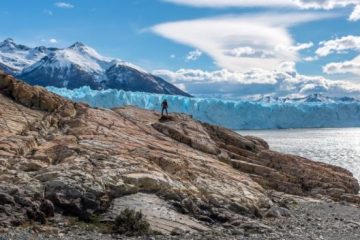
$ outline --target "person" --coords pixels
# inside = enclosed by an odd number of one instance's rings
[[[168,114],[168,109],[167,111],[168,107],[168,103],[166,99],[164,100],[163,101],[161,105],[162,107],[161,115],[163,116],[164,114],[164,110],[166,113],[167,116]]]

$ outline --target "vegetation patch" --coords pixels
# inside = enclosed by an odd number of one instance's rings
[[[129,236],[140,236],[147,235],[152,233],[150,226],[150,225],[140,210],[140,212],[130,209],[125,209],[116,217],[113,229],[115,233],[116,233]]]

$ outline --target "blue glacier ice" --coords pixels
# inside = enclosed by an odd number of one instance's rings
[[[62,88],[47,87],[47,89],[53,92],[76,102],[84,102],[94,107],[113,108],[129,105],[133,105],[143,109],[154,110],[160,110],[160,106],[163,99],[167,99],[169,103],[169,111],[176,112],[186,113],[201,121],[234,129],[272,129],[295,128],[313,128],[336,127],[360,127],[360,101],[354,101],[311,102],[276,102],[250,101],[244,100],[238,101],[204,98],[191,98],[179,96],[154,94],[135,92],[128,92],[120,90],[104,90],[98,91],[85,87],[73,90]]]

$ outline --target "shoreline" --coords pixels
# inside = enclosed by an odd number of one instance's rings
[[[355,177],[360,181],[360,164],[358,164],[358,159],[360,159],[360,143],[357,137],[360,133],[360,128],[319,128],[317,129],[298,129],[276,130],[253,130],[235,131],[241,135],[252,135],[266,140],[272,150],[280,152],[304,157],[308,159],[338,166],[346,169],[352,172]]]
[[[204,239],[219,240],[273,240],[277,239],[298,240],[318,239],[335,240],[345,239],[350,240],[356,240],[360,238],[360,211],[359,207],[345,202],[337,202],[327,199],[316,199],[293,196],[280,193],[276,193],[283,203],[284,208],[288,209],[290,216],[265,217],[259,221],[255,221],[245,227],[227,226],[212,226],[212,230],[198,233],[178,233],[172,236],[156,235],[133,237],[129,237],[111,234],[97,230],[93,231],[95,226],[71,220],[58,216],[57,222],[51,225],[35,225],[24,228],[15,228],[5,233],[0,230],[0,238],[5,239],[9,239],[26,240],[30,239],[47,240],[70,240],[74,239],[101,240],[124,239],[133,240],[200,240]]]

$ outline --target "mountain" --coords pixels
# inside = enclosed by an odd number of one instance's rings
[[[342,217],[347,201],[359,204],[359,184],[349,171],[342,168],[309,160],[304,158],[272,151],[264,140],[249,136],[242,136],[230,130],[200,122],[184,114],[173,114],[160,118],[160,113],[131,107],[114,109],[92,108],[85,104],[70,101],[41,87],[34,87],[0,72],[0,172],[0,239],[4,232],[14,233],[30,227],[26,234],[18,238],[12,235],[2,239],[23,239],[28,236],[32,239],[58,239],[58,233],[74,231],[75,235],[83,229],[94,237],[83,237],[82,233],[62,239],[114,239],[93,231],[104,229],[105,233],[127,227],[119,233],[136,234],[139,219],[123,213],[125,209],[141,211],[151,228],[156,232],[169,235],[194,233],[202,231],[213,231],[234,229],[229,237],[206,237],[206,239],[243,239],[243,233],[256,233],[263,240],[261,233],[277,234],[290,232],[301,224],[314,225],[314,219],[325,217],[317,211],[313,213],[299,208],[316,202],[318,209],[321,199],[325,199],[323,207],[328,215],[334,220],[334,213]],[[290,228],[288,222],[281,224],[281,228],[271,224],[275,221],[266,217],[297,219]],[[196,238],[160,236],[160,239],[205,239],[202,237]],[[342,211],[334,211],[337,205],[330,199],[342,201]],[[353,208],[346,217],[359,215]],[[39,234],[44,233],[47,237],[29,236],[32,232]],[[319,234],[319,225],[315,224],[313,232]],[[334,227],[331,221],[328,228]],[[278,239],[290,239],[285,236]],[[302,197],[318,198],[316,200]],[[35,222],[46,224],[42,226]]]
[[[309,96],[290,98],[292,97],[279,97],[265,96],[255,100],[256,102],[273,103],[284,103],[289,102],[294,103],[298,102],[298,103],[302,102],[307,103],[326,103],[347,102],[359,102],[359,100],[355,98],[349,97],[331,97],[318,93],[313,93],[315,94],[307,95]]]
[[[175,95],[192,96],[160,78],[149,73],[134,65],[118,59],[114,59],[102,56],[93,49],[80,42],[77,42],[66,49],[48,48],[43,46],[32,48],[15,43],[14,40],[9,38],[0,43],[0,68],[6,72],[15,76],[33,85],[64,87],[71,89],[87,86],[93,89],[122,89],[128,91],[136,91]]]
[[[29,66],[33,64],[40,59],[46,55],[44,48],[36,48],[32,49],[24,45],[16,44],[13,39],[9,38],[4,40],[4,41],[0,43],[0,67],[7,72],[14,74],[20,73],[24,68]]]

